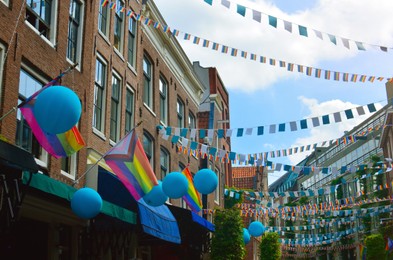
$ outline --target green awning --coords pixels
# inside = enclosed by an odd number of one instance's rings
[[[29,186],[50,194],[70,201],[73,195],[77,190],[77,189],[73,187],[42,174],[32,174],[32,179]],[[136,213],[124,208],[118,206],[104,200],[102,206],[101,213],[118,219],[125,222],[132,224],[136,224]],[[24,184],[28,184],[27,183],[30,177],[30,173],[25,172],[22,179]]]

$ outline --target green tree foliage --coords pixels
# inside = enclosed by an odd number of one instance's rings
[[[279,235],[277,233],[273,232],[266,232],[262,237],[262,239],[259,248],[260,246],[260,259],[263,260],[277,260],[281,259],[281,245],[278,239],[279,239]]]
[[[366,253],[367,260],[379,259],[381,260],[385,259],[386,252],[385,249],[385,242],[381,234],[374,234],[366,237],[365,241],[365,245],[367,249],[367,255]]]
[[[238,203],[239,204],[243,203],[243,199],[242,192],[237,192],[241,194],[240,195],[238,198],[234,197],[231,197],[228,195],[224,197],[224,206],[227,210],[228,209],[235,207]],[[230,189],[237,190],[236,188],[230,188],[226,187],[226,188],[232,190]]]
[[[242,219],[240,215],[239,210],[233,208],[231,209],[217,209],[214,216],[215,230],[212,240],[211,259],[214,260],[236,260],[243,259],[246,253],[245,248],[243,237],[243,224]]]

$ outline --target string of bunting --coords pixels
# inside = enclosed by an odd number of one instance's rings
[[[161,30],[169,35],[179,37],[184,40],[192,40],[194,44],[199,45],[206,48],[210,48],[214,51],[219,51],[223,54],[228,54],[234,57],[240,56],[242,58],[257,62],[264,64],[268,64],[272,66],[285,69],[290,72],[296,71],[303,74],[305,73],[308,76],[313,76],[320,79],[332,80],[346,82],[361,82],[363,83],[367,81],[372,83],[376,80],[381,82],[385,80],[389,82],[393,82],[393,77],[367,75],[354,73],[335,71],[289,62],[283,60],[279,60],[265,56],[260,55],[242,50],[222,44],[187,33],[177,29],[171,29],[168,25],[164,25],[157,21],[151,19],[135,12],[123,6],[117,6],[115,2],[111,2],[108,0],[101,0],[101,6],[103,7],[107,6],[111,9],[119,13],[126,13],[126,16],[139,22],[140,22],[146,26],[151,26],[156,29]]]
[[[367,46],[373,49],[379,50],[386,53],[390,49],[393,47],[388,47],[375,44],[371,44],[367,43],[357,40],[353,40],[348,38],[325,32],[302,25],[276,17],[270,14],[265,13],[240,4],[236,4],[236,12],[242,16],[246,18],[248,10],[252,12],[252,19],[258,23],[262,23],[263,19],[271,26],[275,28],[281,28],[290,33],[298,32],[299,35],[307,38],[310,36],[310,32],[314,33],[316,38],[323,40],[329,40],[329,42],[337,46],[339,40],[341,40],[342,45],[347,49],[351,49],[351,45],[355,46],[357,50],[361,51],[365,51]],[[227,9],[231,9],[232,2],[227,0],[221,0],[221,5],[227,8]],[[202,0],[211,6],[213,5],[213,0]]]
[[[300,252],[305,253],[309,252],[313,250],[332,251],[338,251],[356,248],[359,244],[360,243],[356,243],[352,244],[343,245],[335,246],[330,246],[308,247],[310,246],[304,247],[294,247],[286,245],[282,245],[281,248],[283,250],[295,252]]]
[[[328,233],[320,234],[300,234],[286,231],[282,231],[281,230],[280,235],[284,236],[287,234],[291,234],[295,235],[294,238],[301,239],[306,239],[318,241],[323,241],[323,239],[327,240],[328,239],[332,239],[340,237],[344,235],[347,235],[363,230],[364,228],[363,224],[354,228],[349,229],[345,231],[341,231]]]
[[[355,216],[362,217],[367,213],[371,216],[376,216],[380,213],[390,212],[393,206],[387,205],[389,206],[374,207],[358,209],[332,210],[323,210],[313,209],[305,210],[301,208],[298,212],[297,208],[290,212],[288,208],[283,208],[280,210],[271,208],[249,209],[245,210],[241,210],[241,216],[250,217],[254,216],[261,217],[279,218],[294,221],[302,219],[307,216],[337,217],[351,216]],[[381,200],[382,201],[392,201],[391,196],[387,199]]]
[[[278,206],[266,203],[265,205],[263,204],[258,205],[249,203],[242,203],[237,205],[237,208],[244,210],[263,210],[268,209],[277,211],[288,212],[297,212],[313,210],[318,211],[330,211],[346,209],[350,209],[354,207],[362,206],[363,205],[377,203],[385,201],[390,201],[391,199],[390,197],[382,198],[372,198],[358,199],[354,197],[348,197],[346,198],[332,200],[328,202],[324,202],[294,206],[286,206],[280,205]],[[368,193],[372,194],[373,192]]]
[[[348,120],[353,119],[357,116],[362,116],[366,114],[366,108],[370,114],[377,112],[375,103],[370,103],[365,106],[361,106],[316,117],[302,119],[300,120],[275,124],[265,125],[254,127],[223,129],[204,129],[182,128],[167,126],[165,134],[169,136],[173,134],[179,136],[187,138],[189,135],[189,139],[194,139],[198,137],[202,139],[206,137],[212,140],[215,132],[218,138],[251,136],[256,133],[257,136],[261,136],[266,133],[271,134],[282,133],[288,131],[293,132],[295,131],[313,128],[334,123],[340,123],[344,120]]]
[[[318,147],[328,147],[332,145],[339,146],[345,146],[350,145],[360,140],[368,140],[369,135],[380,130],[381,126],[379,125],[374,127],[370,127],[366,130],[352,135],[348,135],[339,138],[312,144],[305,145],[272,151],[261,152],[250,154],[242,154],[214,147],[191,140],[178,135],[173,135],[170,141],[177,146],[178,152],[181,153],[192,155],[196,158],[205,158],[207,157],[212,160],[242,165],[267,166],[276,171],[281,171],[282,169],[285,171],[292,171],[298,173],[303,170],[304,174],[309,174],[312,172],[317,172],[321,171],[326,174],[331,171],[337,171],[337,167],[306,167],[286,165],[281,163],[273,164],[268,158],[284,157],[296,154],[310,151]],[[168,140],[170,137],[162,126],[157,126],[160,135],[164,140]]]
[[[388,165],[386,166],[382,164],[376,167],[372,167],[368,165],[363,164],[358,166],[351,166],[347,172],[347,166],[341,167],[340,173],[343,174],[348,172],[351,173],[355,173],[359,170],[373,169],[377,171],[374,173],[363,174],[360,178],[356,178],[352,181],[347,181],[343,178],[341,183],[317,189],[312,189],[297,191],[274,192],[270,191],[260,192],[255,191],[232,189],[224,189],[224,195],[237,199],[239,199],[242,194],[259,203],[261,198],[271,198],[288,197],[295,198],[307,196],[308,197],[321,196],[325,195],[334,194],[338,188],[342,185],[347,185],[358,182],[363,179],[371,178],[374,176],[389,172],[392,170],[391,161],[387,161]],[[386,183],[382,185],[373,185],[374,191],[377,190],[389,189],[389,187],[393,189],[393,181],[390,183]],[[365,195],[364,191],[362,190],[355,192],[357,196]],[[344,199],[342,199],[340,205],[344,205],[349,203]],[[332,171],[333,176],[336,178],[339,173]]]
[[[347,217],[347,221],[353,221],[357,218],[363,218],[366,216],[377,216],[381,213],[385,213],[393,211],[393,205],[386,205],[384,206],[357,209],[326,211],[318,211],[314,210],[295,212],[286,212],[278,211],[275,209],[268,208],[257,210],[240,210],[240,215],[246,217],[256,217],[280,219],[291,221],[299,221],[297,220],[307,221],[312,224],[326,225],[331,222],[335,222],[340,221],[334,218],[330,217],[342,217],[341,221],[345,221],[345,216]],[[205,214],[214,214],[216,209],[204,209],[201,211]],[[323,217],[323,219],[310,219],[310,217]],[[390,196],[390,202],[392,199]]]

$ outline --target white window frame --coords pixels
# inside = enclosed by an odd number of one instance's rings
[[[128,32],[127,55],[127,62],[128,64],[131,68],[135,68],[137,51],[137,32],[138,24],[135,18],[134,17],[130,17],[128,23]],[[130,38],[132,38],[133,49],[132,47],[133,54],[132,57],[130,57],[130,50],[129,52],[131,41],[130,43]],[[135,25],[132,27],[134,30],[133,35],[130,29],[130,24],[131,24]],[[132,35],[133,37],[129,36]],[[130,61],[131,58],[131,62]]]
[[[177,126],[180,128],[184,128],[185,126],[185,105],[183,101],[180,97],[177,97],[176,109],[177,115]]]
[[[110,10],[108,6],[104,7],[101,6],[101,4],[99,4],[98,21],[98,32],[108,41],[109,28],[110,22],[110,18],[111,14]],[[102,31],[99,25],[100,25],[101,21],[102,22],[100,10],[101,10],[103,14],[105,11],[106,17],[106,19],[104,27],[105,27],[105,32]]]
[[[168,123],[168,83],[164,77],[160,75],[159,82],[160,102],[160,122],[164,125],[166,126]]]
[[[68,159],[70,164],[70,170],[69,172],[65,171],[62,169],[60,170],[61,174],[73,180],[77,179],[76,178],[77,166],[77,153],[75,153],[68,157],[61,158],[61,160],[65,160]]]
[[[130,118],[131,122],[130,129],[128,130],[132,130],[134,126],[135,122],[135,93],[131,86],[127,84],[126,88],[125,101],[125,132],[128,133],[127,130],[127,124],[126,117],[128,112],[127,111],[127,102],[128,104],[127,95],[128,91],[132,93],[132,97],[131,120]]]
[[[170,154],[168,150],[162,147],[160,149],[160,168],[161,180],[162,180],[170,173],[169,169],[170,159]],[[163,154],[165,155],[166,161],[166,165],[163,165],[162,162]],[[167,169],[166,170],[166,173],[164,177],[162,173],[164,169],[163,168]]]
[[[2,90],[3,86],[2,85],[3,81],[3,77],[5,64],[5,53],[6,49],[4,45],[1,42],[0,45],[0,97],[2,94]]]
[[[106,104],[106,93],[108,88],[107,84],[108,80],[108,65],[104,58],[100,55],[97,53],[95,70],[96,69],[97,71],[97,61],[100,61],[105,67],[105,78],[103,84],[104,84],[103,88],[102,99],[101,122],[101,129],[97,129],[94,125],[94,117],[95,111],[94,113],[95,104],[95,100],[94,94],[95,96],[96,80],[94,84],[93,101],[93,111],[92,122],[93,132],[105,140],[105,136],[104,132],[105,128],[105,124]],[[96,78],[96,74],[95,72],[95,76]]]
[[[24,70],[37,80],[39,81],[44,85],[48,80],[46,79],[41,75],[36,72],[27,65],[23,63],[21,65],[20,71],[23,70]],[[35,160],[38,165],[44,168],[48,168],[49,156],[48,152],[44,149],[41,147],[40,146],[41,151],[41,155],[39,158],[35,157]],[[18,89],[20,85],[20,81],[18,87]]]
[[[78,28],[77,38],[76,49],[77,47],[75,61],[72,61],[68,56],[68,44],[69,34],[70,32],[68,30],[67,47],[67,53],[66,57],[68,62],[72,64],[78,63],[77,69],[78,67],[79,71],[81,69],[82,53],[83,34],[84,20],[84,16],[85,4],[83,0],[70,0],[73,1],[79,2],[80,6],[80,14]],[[71,19],[70,16],[69,19]],[[70,24],[69,27],[70,29]]]
[[[153,68],[153,64],[149,58],[145,55],[144,54],[143,63],[143,72],[144,76],[143,91],[143,101],[145,105],[153,111]],[[150,66],[147,67],[150,68],[150,71],[145,71],[145,63]],[[146,85],[145,87],[146,81],[148,81],[148,93],[146,93]],[[147,61],[148,63],[144,62]],[[145,102],[146,100],[147,102],[147,103]]]
[[[217,188],[215,189],[214,196],[214,202],[218,205],[220,205],[220,172],[218,168],[215,168],[215,173],[217,176],[218,183],[217,184]]]
[[[125,6],[125,2],[121,0],[115,0],[116,2],[116,7],[115,9],[113,31],[115,37],[115,27],[118,17],[121,19],[119,46],[117,48],[115,45],[115,41],[113,44],[114,48],[120,53],[121,57],[123,52],[124,46],[124,36],[125,18],[126,20],[125,12],[120,12],[121,8]]]
[[[49,26],[50,30],[49,37],[44,36],[37,28],[28,21],[28,19],[25,19],[25,24],[29,27],[36,33],[46,42],[54,48],[56,46],[57,30],[58,14],[57,9],[58,11],[58,0],[52,0],[51,9],[51,22]],[[26,10],[31,7],[26,6]]]
[[[123,81],[121,76],[115,71],[113,69],[112,74],[112,78],[111,83],[112,81],[111,88],[111,108],[112,111],[113,94],[114,79],[118,80],[119,85],[118,94],[117,112],[115,116],[116,116],[116,125],[115,140],[112,139],[111,134],[110,135],[110,141],[114,142],[113,144],[117,143],[119,141],[121,121],[121,113],[122,101],[121,103],[122,97],[122,91],[121,93]],[[110,134],[112,130],[112,125],[110,122]],[[112,115],[109,119],[112,120]],[[113,112],[111,111],[110,116]]]
[[[1,2],[7,6],[8,8],[9,6],[9,0],[0,0],[0,2]]]
[[[154,140],[151,136],[151,135],[146,132],[144,132],[143,135],[143,145],[145,153],[146,153],[145,144],[145,139],[149,140],[151,143],[150,142],[151,147],[150,147],[152,151],[151,154],[148,155],[152,156],[149,158],[147,154],[146,156],[148,157],[150,165],[152,166],[152,169],[154,169]]]

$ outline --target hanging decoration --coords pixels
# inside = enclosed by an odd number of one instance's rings
[[[189,136],[190,139],[198,138],[202,139],[206,137],[212,139],[215,132],[218,138],[228,138],[249,136],[253,135],[262,136],[266,134],[275,134],[287,132],[292,132],[307,129],[318,127],[324,125],[329,125],[333,123],[340,123],[346,120],[354,119],[356,117],[365,115],[367,110],[371,114],[377,112],[376,106],[377,102],[361,106],[320,116],[288,122],[282,122],[277,124],[263,125],[255,127],[247,127],[227,129],[204,129],[182,128],[167,126],[165,133],[167,135],[172,135],[172,134],[186,138]],[[351,142],[354,137],[349,135],[346,141]]]
[[[305,170],[305,174],[309,174],[314,171],[323,171],[324,174],[328,174],[330,171],[337,172],[338,168],[334,167],[320,168],[322,167],[306,167],[285,165],[281,163],[274,164],[270,161],[268,161],[268,155],[272,158],[288,156],[299,153],[307,152],[318,147],[328,147],[332,145],[339,146],[347,146],[361,140],[365,141],[369,139],[369,134],[372,138],[374,130],[376,132],[380,130],[381,126],[377,124],[377,126],[368,128],[367,131],[358,132],[352,135],[348,135],[334,140],[324,141],[317,143],[284,149],[250,154],[237,154],[236,152],[228,151],[196,142],[177,135],[173,135],[170,141],[175,145],[177,145],[178,152],[192,155],[196,158],[204,158],[209,157],[209,159],[229,163],[243,165],[269,166],[272,170],[279,171],[283,170],[287,171],[291,170],[299,174],[301,170]],[[158,125],[160,135],[164,140],[168,140],[170,136],[169,136],[164,128]]]
[[[172,29],[168,26],[137,13],[123,6],[116,6],[116,3],[104,0],[100,2],[103,7],[107,6],[119,13],[125,12],[127,17],[140,22],[146,26],[151,26],[156,29],[160,30],[169,35],[177,37],[188,41],[192,40],[195,45],[201,45],[205,48],[210,48],[215,51],[219,51],[223,54],[230,55],[234,57],[240,56],[242,58],[273,66],[285,69],[290,72],[293,72],[297,67],[297,72],[321,79],[332,80],[346,82],[368,82],[372,83],[376,80],[381,82],[386,80],[390,82],[393,81],[392,77],[368,75],[345,72],[333,71],[325,69],[317,68],[310,66],[293,63],[252,53],[222,44],[197,36],[195,36],[189,33],[183,32],[177,29]],[[302,26],[301,29],[303,34],[305,33],[307,28]],[[358,46],[362,46],[361,42]]]
[[[241,190],[227,189],[224,190],[224,195],[230,197],[239,198],[243,194],[249,197],[250,200],[256,200],[257,202],[261,200],[261,198],[270,198],[289,197],[294,198],[306,196],[308,197],[321,196],[325,195],[334,194],[338,188],[342,185],[348,185],[351,183],[356,183],[362,179],[371,178],[374,176],[385,173],[391,171],[391,166],[385,167],[387,166],[382,165],[379,167],[369,167],[366,165],[353,166],[348,172],[354,173],[358,170],[373,169],[377,171],[371,175],[371,173],[362,175],[360,178],[356,178],[352,181],[345,181],[341,183],[331,186],[324,186],[323,188],[315,189],[310,189],[298,191],[272,192],[257,192],[245,190]],[[392,188],[393,190],[393,181],[382,185],[373,185],[373,190],[380,190]],[[355,192],[357,196],[365,195],[364,191],[362,190]],[[343,202],[339,204],[348,204],[347,201],[342,200]],[[343,174],[348,171],[344,171],[340,173]]]
[[[380,45],[367,43],[360,41],[351,39],[322,31],[291,22],[257,10],[248,7],[237,3],[236,3],[236,12],[240,15],[244,17],[248,14],[246,13],[252,11],[252,19],[258,23],[262,23],[263,19],[267,21],[270,26],[274,28],[281,28],[290,33],[297,33],[301,36],[308,38],[312,31],[315,35],[315,37],[321,40],[327,40],[331,43],[337,46],[339,40],[341,40],[342,45],[347,49],[351,49],[351,45],[360,51],[366,51],[366,46],[375,49],[379,50],[383,52],[388,52],[389,49],[393,49],[393,47],[382,46]],[[228,0],[221,0],[221,5],[229,9],[233,3]],[[212,6],[213,4],[213,0],[202,0]]]

